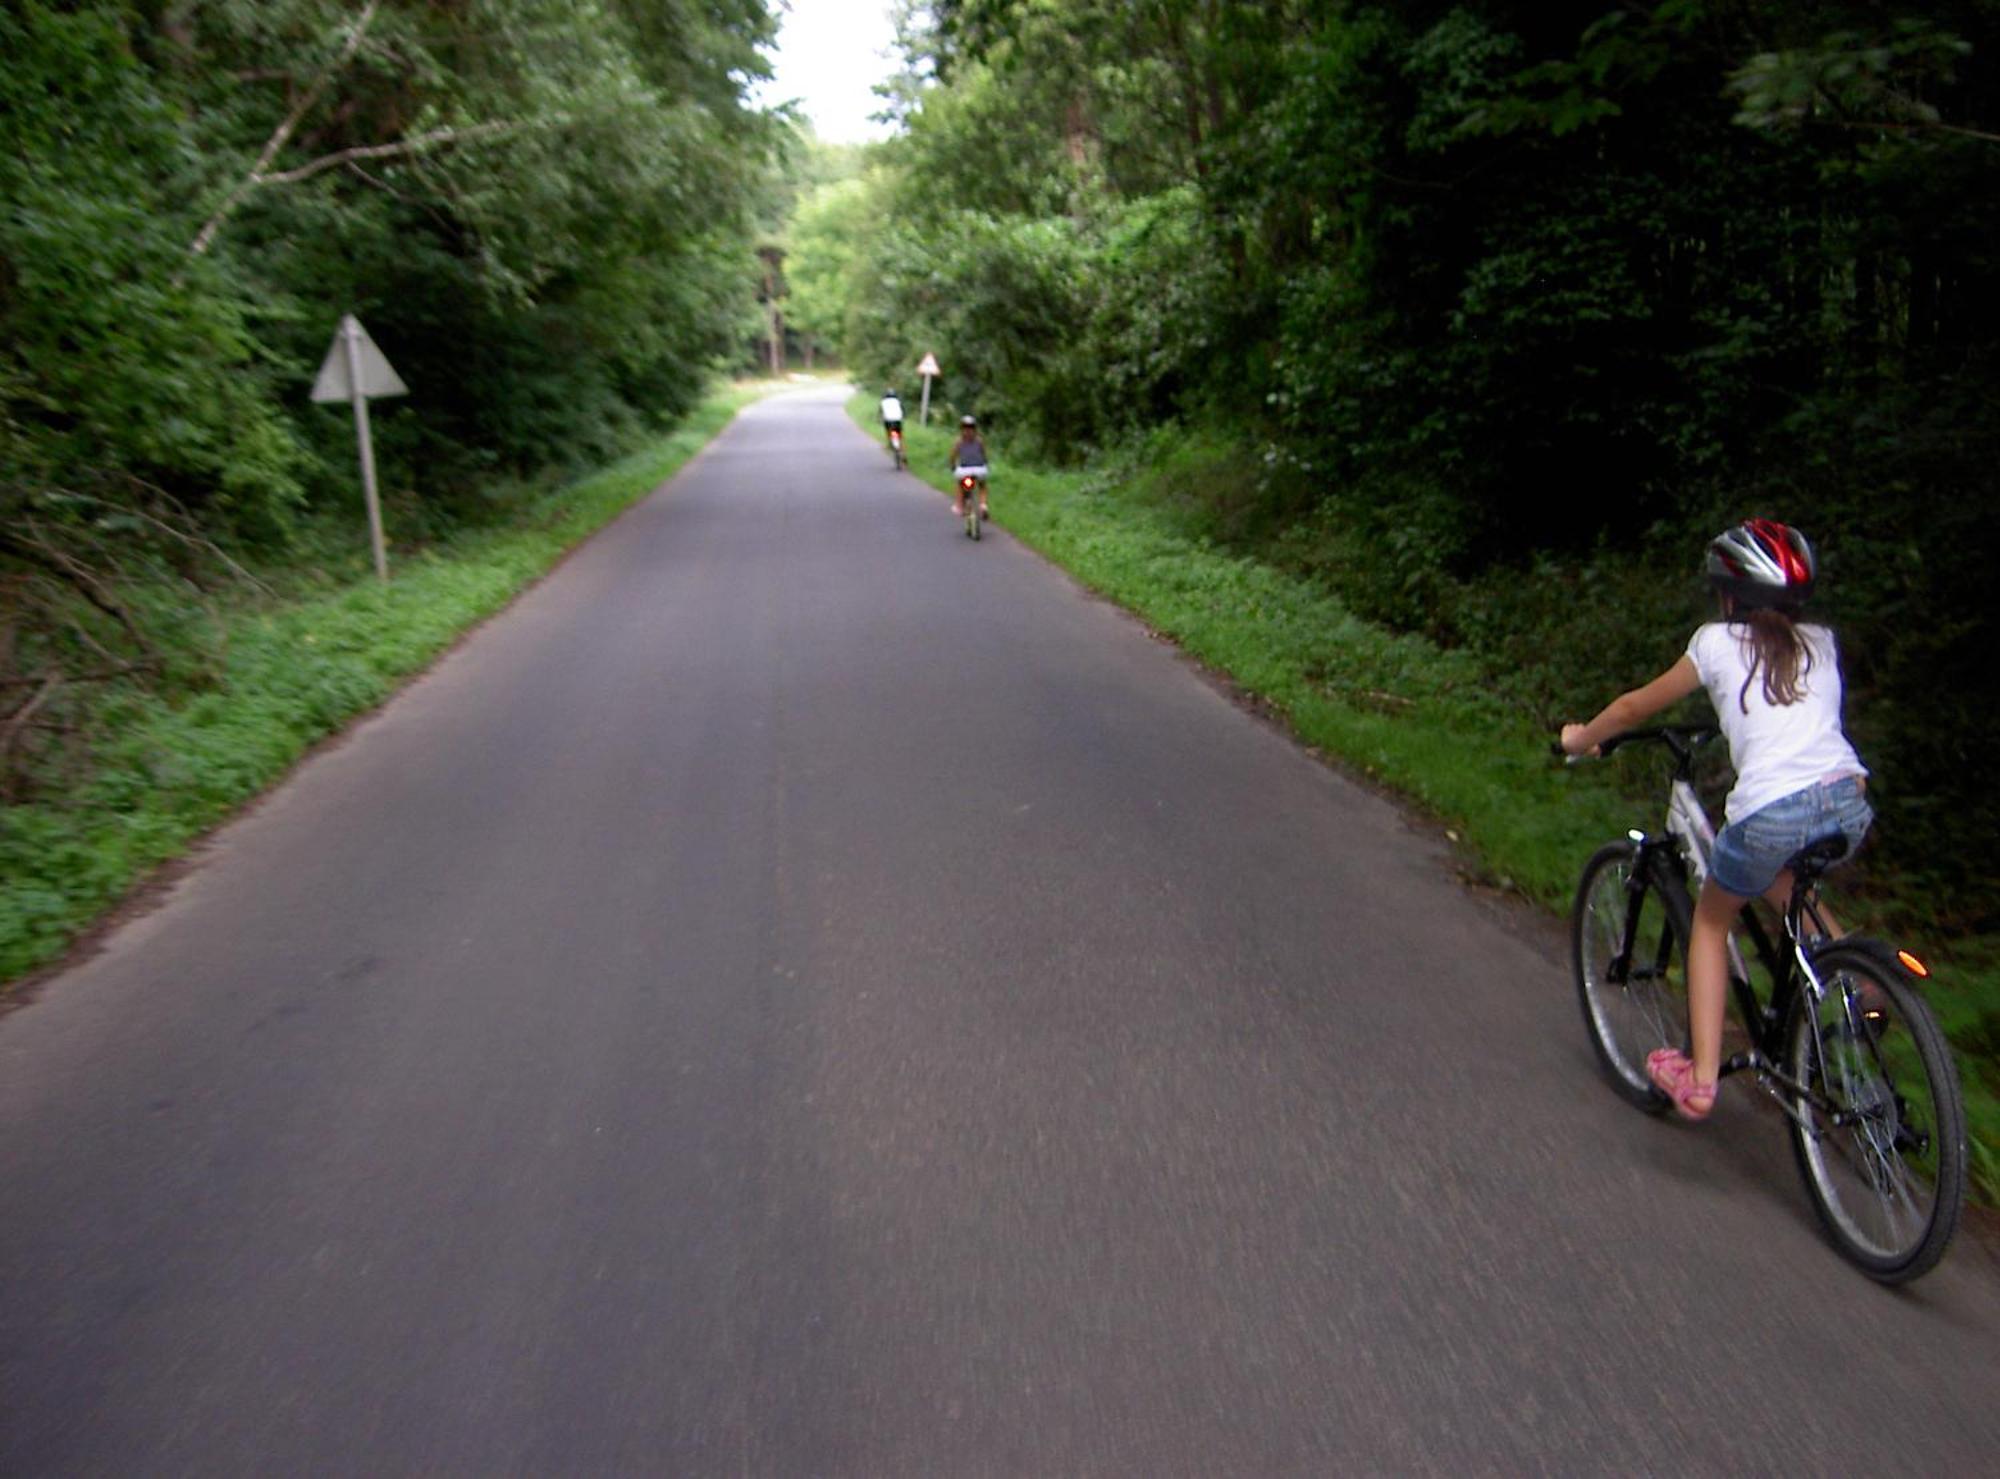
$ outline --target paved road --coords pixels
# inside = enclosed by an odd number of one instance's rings
[[[1462,890],[1435,835],[1306,758],[1156,643],[1003,536],[972,547],[935,496],[893,473],[823,391],[758,404],[697,462],[218,839],[165,903],[0,1023],[0,1473],[999,1474],[1989,1471],[2000,1448],[2000,1281],[1990,1252],[1968,1244],[1914,1292],[1883,1292],[1850,1272],[1817,1238],[1775,1125],[1738,1096],[1700,1133],[1634,1115],[1595,1080],[1554,932]]]

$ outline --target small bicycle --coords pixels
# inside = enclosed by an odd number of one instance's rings
[[[891,426],[888,432],[889,441],[893,464],[897,471],[903,470],[906,464],[906,460],[901,427]]]
[[[1760,998],[1735,936],[1729,942],[1731,994],[1749,1045],[1721,1063],[1723,1077],[1747,1071],[1786,1113],[1795,1159],[1824,1229],[1839,1251],[1880,1282],[1901,1283],[1929,1271],[1943,1255],[1960,1218],[1967,1168],[1965,1116],[1956,1067],[1944,1035],[1916,986],[1929,972],[1915,955],[1852,934],[1831,941],[1818,898],[1819,878],[1847,849],[1837,833],[1803,849],[1789,864],[1795,884],[1774,941],[1748,908],[1740,928],[1768,981],[1768,1001]],[[1638,742],[1662,744],[1674,758],[1665,837],[1636,831],[1599,849],[1584,867],[1572,920],[1573,963],[1583,1014],[1598,1058],[1621,1097],[1655,1115],[1670,1103],[1645,1074],[1647,1053],[1662,1046],[1688,1050],[1685,966],[1694,892],[1705,878],[1715,833],[1692,784],[1695,756],[1719,731],[1712,726],[1670,725],[1630,732],[1600,745],[1601,754]]]

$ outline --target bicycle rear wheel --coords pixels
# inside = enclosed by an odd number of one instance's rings
[[[1677,878],[1657,879],[1644,870],[1639,845],[1628,841],[1605,845],[1585,865],[1573,909],[1572,928],[1573,962],[1581,1007],[1592,1044],[1614,1090],[1632,1104],[1654,1114],[1667,1109],[1669,1101],[1650,1081],[1645,1070],[1648,1053],[1660,1048],[1687,1048],[1686,950],[1692,910],[1684,887]]]
[[[1936,1265],[1955,1231],[1963,1201],[1967,1154],[1964,1113],[1955,1062],[1931,1011],[1893,956],[1866,941],[1846,941],[1825,948],[1813,960],[1825,990],[1817,1003],[1803,990],[1788,1016],[1785,1033],[1786,1070],[1811,1096],[1797,1106],[1790,1132],[1798,1164],[1824,1228],[1843,1254],[1884,1284],[1912,1280]]]

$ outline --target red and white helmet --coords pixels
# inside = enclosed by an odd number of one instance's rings
[[[1811,545],[1801,531],[1774,520],[1754,517],[1724,532],[1712,541],[1706,553],[1705,574],[1718,591],[1745,607],[1791,607],[1803,604],[1813,593],[1817,566]]]

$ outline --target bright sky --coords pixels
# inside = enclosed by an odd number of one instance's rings
[[[773,104],[797,98],[821,138],[831,142],[857,142],[887,137],[887,126],[869,121],[868,115],[882,106],[870,89],[891,72],[890,52],[894,37],[889,0],[780,0],[781,25],[771,82],[759,89],[760,98]]]

